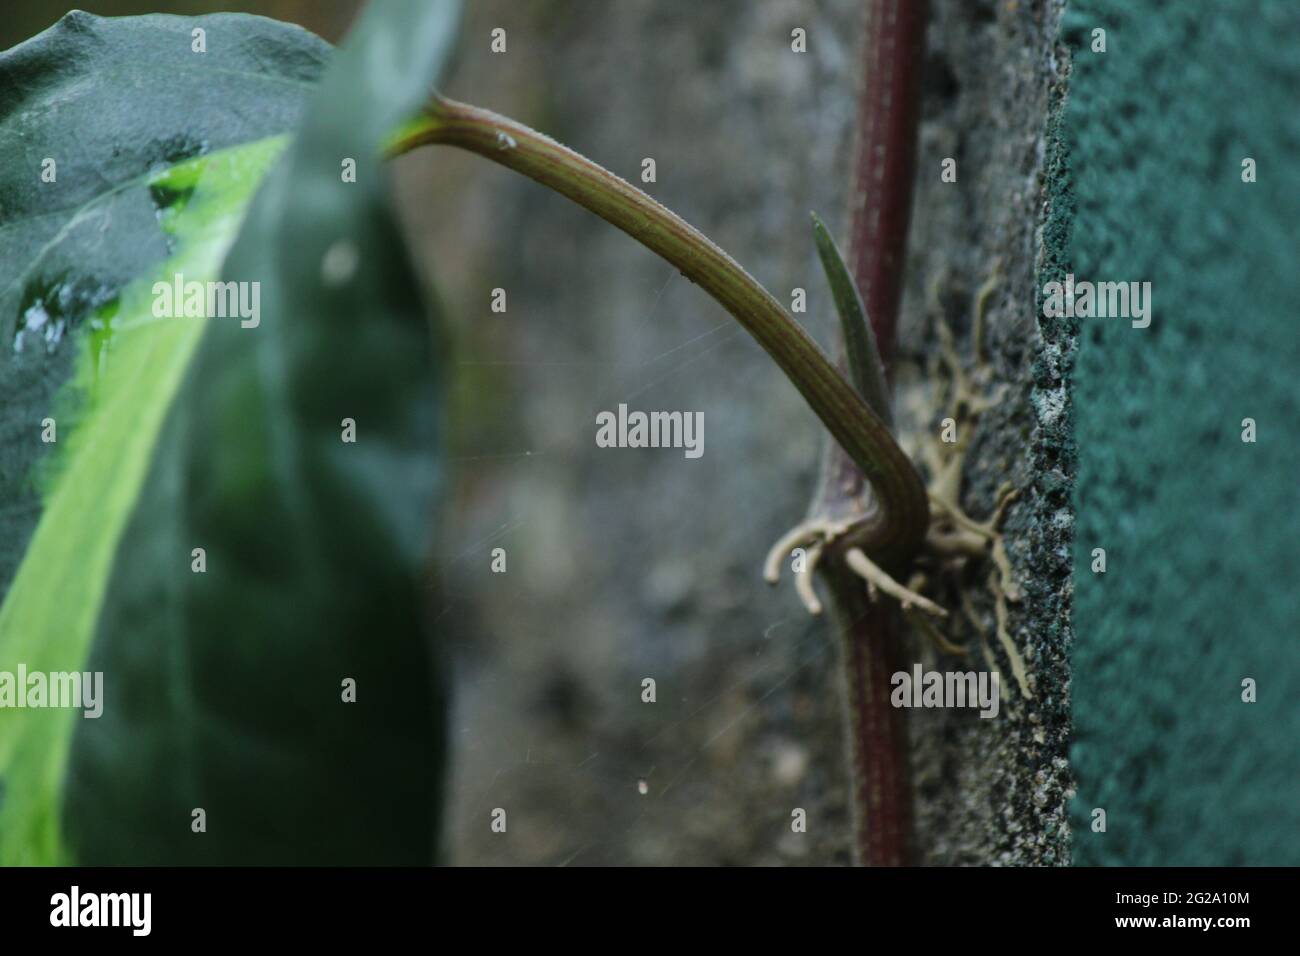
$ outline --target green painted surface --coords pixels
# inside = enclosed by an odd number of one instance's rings
[[[1075,62],[1063,126],[1071,168],[1052,185],[1057,197],[1077,204],[1065,258],[1079,279],[1151,281],[1154,319],[1146,330],[1121,319],[1081,319],[1074,389],[1077,449],[1072,759],[1079,787],[1073,807],[1074,859],[1077,864],[1300,864],[1300,659],[1295,594],[1300,536],[1296,515],[1300,283],[1300,194],[1294,174],[1299,153],[1300,5],[1289,0],[1216,4],[1088,0],[1071,4],[1062,27]],[[1107,833],[1094,833],[1089,823],[1095,806],[1107,811]],[[1258,681],[1258,703],[1242,702],[1242,679]],[[1106,53],[1090,51],[1093,27],[1106,28]],[[1107,572],[1093,574],[1091,551],[1106,548]],[[1242,183],[1244,157],[1257,161],[1258,182]],[[1257,421],[1258,442],[1241,441],[1244,418]]]

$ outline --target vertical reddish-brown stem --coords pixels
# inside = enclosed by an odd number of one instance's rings
[[[844,572],[832,583],[834,626],[841,639],[845,666],[846,701],[849,715],[851,788],[856,862],[871,866],[902,866],[911,862],[911,798],[909,754],[902,712],[890,705],[891,675],[904,667],[895,610],[882,602],[870,603],[860,580]]]
[[[914,173],[927,0],[869,0],[864,48],[865,70],[859,103],[858,134],[851,193],[851,233],[847,260],[863,297],[887,374],[892,373]],[[912,797],[904,711],[890,706],[891,675],[903,667],[904,655],[902,627],[893,606],[868,602],[860,579],[838,574],[830,581],[846,671],[856,856],[859,863],[871,866],[907,865],[911,860]],[[823,504],[866,492],[865,484],[850,461],[837,449],[831,451],[820,494]]]
[[[859,99],[857,160],[853,171],[852,216],[848,263],[859,285],[888,374],[892,368],[897,320],[910,215],[928,2],[924,0],[869,0],[864,51],[866,71]]]

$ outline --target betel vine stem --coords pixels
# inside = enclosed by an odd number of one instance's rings
[[[719,302],[769,353],[873,487],[880,507],[864,543],[876,560],[894,562],[909,559],[922,543],[929,524],[929,500],[918,472],[885,425],[799,324],[789,316],[771,294],[713,242],[650,196],[569,148],[507,117],[435,95],[422,114],[400,130],[390,144],[389,154],[399,154],[424,144],[446,144],[469,150],[535,180],[583,206],[654,251]]]
[[[851,196],[852,223],[848,259],[857,285],[861,291],[888,378],[892,373],[903,260],[906,248],[916,156],[928,5],[924,0],[870,0],[865,18],[863,70],[857,122],[858,132]],[[888,605],[868,601],[861,581],[846,573],[827,574],[833,612],[843,645],[847,685],[856,859],[867,866],[902,865],[912,863],[912,787],[904,710],[891,706],[892,675],[904,667],[905,656],[897,611]],[[862,477],[838,454],[828,458],[816,500],[832,507],[836,498],[859,494]]]

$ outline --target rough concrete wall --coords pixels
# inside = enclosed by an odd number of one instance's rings
[[[981,519],[991,514],[999,487],[1008,480],[1021,492],[1006,521],[1007,548],[1025,599],[1010,606],[1009,634],[1024,659],[1033,698],[1025,699],[1012,676],[1012,663],[992,636],[994,612],[991,594],[978,575],[969,593],[982,628],[965,630],[970,658],[941,657],[926,643],[914,644],[927,669],[997,669],[1003,680],[1003,709],[996,720],[982,720],[970,711],[920,710],[910,714],[916,770],[919,843],[925,862],[939,864],[1059,865],[1068,862],[1070,836],[1065,813],[1071,785],[1066,755],[1069,726],[1068,668],[1071,518],[1067,497],[1073,474],[1070,404],[1065,382],[1075,341],[1068,329],[1037,323],[1034,291],[1048,262],[1041,236],[1054,213],[1045,190],[1045,171],[1056,158],[1048,121],[1061,97],[1065,66],[1055,42],[1062,3],[935,3],[929,36],[930,60],[899,350],[914,361],[899,372],[899,400],[906,412],[910,450],[939,433],[940,405],[933,362],[940,349],[936,323],[940,316],[955,333],[966,369],[973,369],[972,325],[978,292],[1000,264],[1003,277],[987,300],[986,339],[992,371],[989,392],[1003,389],[1002,400],[979,420],[965,471],[962,502],[968,513]],[[941,162],[949,157],[957,159],[958,183],[941,182]]]
[[[1079,208],[1068,256],[1079,278],[1152,282],[1151,327],[1137,330],[1120,319],[1084,319],[1075,393],[1079,450],[1074,672],[1077,863],[1217,865],[1299,864],[1300,662],[1295,651],[1296,487],[1300,458],[1292,430],[1300,415],[1296,378],[1300,355],[1294,308],[1300,296],[1296,233],[1300,204],[1293,173],[1300,137],[1294,92],[1300,87],[1300,7],[1287,0],[1216,5],[1212,16],[1197,4],[1158,3],[1140,17],[1127,1],[1083,0],[1072,5],[1063,35],[1075,52],[1067,122],[1071,175],[1056,186],[1073,191]],[[1092,549],[1106,548],[1107,573],[1092,574]],[[1241,681],[1258,681],[1258,703],[1243,703]],[[1105,54],[1090,50],[1093,27],[1107,30]],[[1242,443],[1242,419],[1257,421],[1258,442]],[[1258,182],[1242,183],[1244,157],[1257,161]],[[1107,832],[1091,831],[1091,810],[1106,809]]]
[[[636,243],[563,200],[477,159],[440,152],[403,159],[410,217],[459,326],[457,526],[445,546],[451,596],[439,610],[458,662],[450,847],[454,863],[847,863],[849,841],[837,658],[826,624],[807,618],[787,581],[779,591],[763,586],[758,568],[769,543],[805,514],[824,432],[771,362],[717,306]],[[997,721],[934,713],[913,714],[920,859],[935,863],[1064,861],[1064,652],[1069,523],[1059,518],[1068,481],[1059,343],[1041,340],[1032,315],[1045,119],[1059,67],[1052,57],[1057,3],[1001,4],[934,0],[918,192],[900,343],[916,361],[935,347],[925,296],[933,285],[964,342],[973,294],[1000,256],[1008,279],[990,302],[990,334],[998,380],[1010,384],[1008,397],[981,427],[970,465],[966,504],[981,517],[1006,474],[1028,489],[1010,522],[1010,549],[1028,595],[1012,619],[1039,696],[1028,706],[1011,691]],[[858,2],[652,3],[523,5],[492,1],[472,4],[450,93],[517,116],[634,180],[645,156],[656,158],[658,179],[648,190],[713,237],[786,303],[795,286],[808,290],[807,327],[828,345],[833,309],[814,252],[806,213],[815,208],[843,234],[862,7]],[[622,401],[634,408],[704,411],[706,455],[690,462],[678,452],[597,450],[593,415]],[[899,384],[909,426],[934,433],[932,390],[905,364]],[[939,184],[939,160],[959,158],[959,185]],[[488,32],[507,28],[508,54],[488,53]],[[809,53],[790,52],[790,30],[807,28]],[[491,548],[507,549],[508,573],[489,572]],[[657,679],[658,703],[641,703],[641,678]],[[489,832],[490,811],[507,809],[507,834]],[[492,288],[507,289],[508,313],[489,311]],[[986,667],[977,638],[971,663],[951,658],[944,667]],[[808,811],[808,833],[791,833],[791,809]],[[978,594],[978,612],[991,624],[991,604]]]

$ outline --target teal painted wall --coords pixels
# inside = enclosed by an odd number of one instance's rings
[[[1072,760],[1078,787],[1072,810],[1076,864],[1300,864],[1300,623],[1297,619],[1300,385],[1300,3],[1083,0],[1068,7],[1061,36],[1073,51],[1073,71],[1062,127],[1070,170],[1051,185],[1062,205],[1075,204],[1065,258],[1079,279],[1152,281],[1152,326],[1135,330],[1123,319],[1080,319],[1073,394],[1077,451]],[[1248,676],[1258,681],[1258,703],[1242,703],[1241,681]],[[1243,444],[1241,421],[1249,416],[1258,422],[1258,443]],[[1258,182],[1242,183],[1242,158],[1257,160]],[[1090,830],[1093,807],[1107,810],[1107,833]],[[1091,550],[1106,548],[1106,574],[1091,572]],[[1090,51],[1092,28],[1106,29],[1106,53]]]

